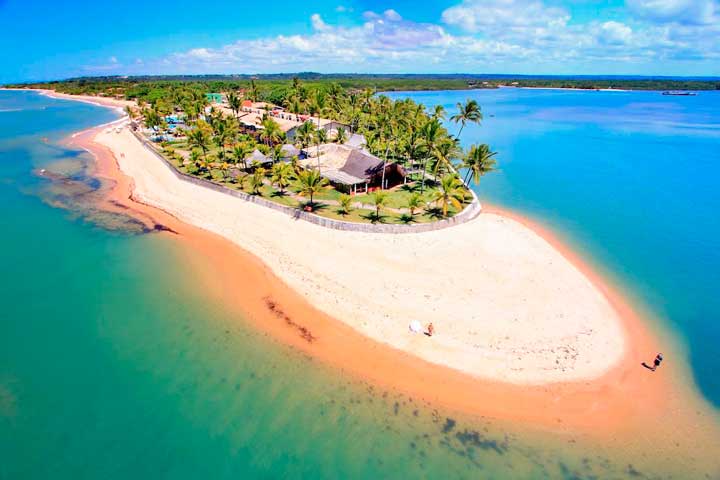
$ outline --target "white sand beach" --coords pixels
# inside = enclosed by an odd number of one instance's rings
[[[518,222],[499,215],[484,213],[468,223],[434,232],[395,235],[358,233],[327,229],[236,198],[180,180],[126,129],[120,132],[99,132],[95,140],[113,151],[122,171],[134,180],[134,199],[162,209],[184,221],[224,236],[263,261],[289,286],[305,297],[313,306],[369,337],[430,361],[485,379],[521,384],[540,384],[577,381],[601,376],[622,360],[626,339],[621,319],[604,295],[570,262],[541,237]],[[424,326],[432,322],[437,333],[432,337],[410,333],[408,326],[415,319]]]

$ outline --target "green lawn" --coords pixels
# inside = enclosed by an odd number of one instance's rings
[[[386,205],[387,209],[381,210],[380,219],[376,218],[374,209],[353,209],[347,214],[341,214],[339,206],[324,202],[337,201],[342,193],[332,187],[328,187],[313,197],[316,204],[314,213],[320,216],[343,221],[362,223],[398,224],[417,223],[429,223],[443,219],[441,213],[434,205],[428,205],[427,211],[421,207],[411,219],[407,214],[399,214],[388,209],[403,209],[407,208],[408,199],[413,192],[420,192],[420,185],[414,183],[399,186],[387,191],[388,196]],[[287,188],[285,194],[281,194],[275,186],[265,185],[259,190],[259,196],[277,203],[295,208],[299,208],[307,203],[308,199],[303,198],[299,201],[293,197],[297,191],[292,184]],[[229,177],[224,176],[222,171],[218,169],[212,169],[209,174],[197,175],[198,177],[210,180],[225,187],[251,194],[251,189],[247,178],[234,181]],[[353,201],[369,205],[373,204],[373,193],[353,196]],[[423,197],[426,203],[438,189],[431,186],[426,186]],[[183,173],[189,174],[188,168],[184,165],[178,166],[178,160],[170,159],[171,163]],[[447,217],[451,217],[457,213],[457,209],[450,206]],[[271,179],[268,171],[266,179]],[[468,194],[468,202],[472,198]]]

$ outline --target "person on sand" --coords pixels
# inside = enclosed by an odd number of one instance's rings
[[[654,372],[660,365],[663,360],[663,356],[662,353],[658,353],[654,360],[653,365],[648,365],[647,363],[643,362],[642,361],[642,366]]]
[[[430,337],[433,336],[435,330],[434,327],[433,323],[430,323],[427,328],[426,335]]]
[[[654,364],[652,370],[655,371],[660,365],[663,360],[663,356],[662,353],[658,353],[654,360]]]

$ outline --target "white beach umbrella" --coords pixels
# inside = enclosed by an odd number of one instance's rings
[[[414,320],[409,324],[409,328],[412,333],[418,333],[422,331],[422,327],[419,321],[415,320]]]

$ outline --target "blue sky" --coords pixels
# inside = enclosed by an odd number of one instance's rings
[[[4,58],[0,65],[0,82],[67,78],[82,75],[139,74],[260,73],[307,71],[331,72],[414,73],[627,74],[720,76],[720,0],[440,0],[434,1],[318,0],[307,2],[276,0],[264,2],[205,0],[174,0],[170,2],[90,1],[0,0],[0,36]]]

